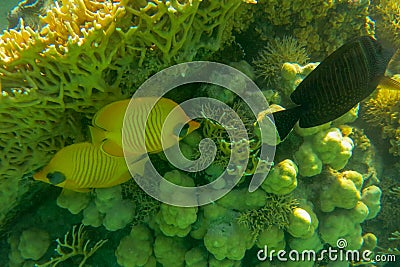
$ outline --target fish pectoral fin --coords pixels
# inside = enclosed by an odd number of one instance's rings
[[[89,126],[90,133],[91,135],[92,143],[96,145],[100,145],[106,138],[106,131],[100,128],[93,126]]]
[[[101,145],[101,151],[106,154],[111,156],[118,157],[123,157],[124,155],[122,147],[120,146],[116,143],[110,140],[105,140]]]
[[[386,76],[383,76],[379,81],[379,87],[380,89],[393,90],[400,90],[400,82],[397,81]]]
[[[299,106],[294,108],[279,111],[275,112],[272,113],[274,120],[275,126],[278,133],[281,141],[283,141],[291,131],[299,119],[300,119],[301,107]]]

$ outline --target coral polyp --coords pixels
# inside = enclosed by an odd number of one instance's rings
[[[366,102],[365,106],[366,110],[365,111],[364,119],[372,125],[381,128],[381,138],[389,140],[390,145],[389,152],[391,154],[394,156],[400,156],[400,92],[397,90],[383,89],[379,89],[375,95]]]
[[[253,62],[256,68],[255,70],[258,77],[263,78],[268,86],[274,86],[279,85],[280,79],[281,81],[280,73],[282,66],[285,62],[296,62],[300,64],[305,64],[309,59],[306,51],[304,47],[298,43],[296,39],[290,36],[286,36],[282,38],[278,37],[272,40],[266,45],[264,49],[260,51],[257,58]]]

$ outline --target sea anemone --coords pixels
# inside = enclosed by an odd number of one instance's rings
[[[306,51],[304,47],[300,45],[296,39],[290,36],[286,36],[282,38],[282,39],[278,37],[269,42],[262,51],[260,51],[257,58],[253,62],[256,68],[256,76],[263,78],[268,86],[278,86],[280,79],[280,73],[282,66],[285,62],[292,62],[300,64],[304,64],[308,62],[309,58]]]

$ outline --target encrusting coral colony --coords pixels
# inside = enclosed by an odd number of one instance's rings
[[[215,160],[202,172],[190,173],[174,168],[162,153],[152,155],[165,179],[173,183],[188,187],[208,183],[220,175],[227,166],[231,154],[250,155],[249,164],[237,186],[218,201],[199,207],[178,207],[159,202],[146,194],[133,180],[110,188],[96,188],[89,192],[75,192],[32,181],[32,174],[47,164],[57,151],[69,145],[90,140],[88,126],[95,113],[109,103],[130,97],[141,84],[153,74],[174,64],[196,60],[211,60],[229,64],[243,71],[257,83],[271,106],[289,106],[289,96],[297,86],[318,64],[309,61],[320,61],[351,37],[384,32],[394,43],[398,42],[398,23],[391,23],[391,19],[400,17],[400,9],[393,6],[395,1],[379,1],[374,6],[368,1],[220,0],[58,0],[50,4],[35,26],[29,27],[22,18],[16,27],[4,31],[0,38],[0,234],[0,266],[118,266],[231,266],[356,266],[372,264],[361,260],[334,262],[328,259],[279,262],[275,256],[278,250],[316,250],[337,247],[339,239],[345,239],[347,250],[371,250],[375,253],[390,252],[399,254],[395,243],[380,247],[380,239],[392,238],[400,228],[388,232],[372,225],[380,219],[381,197],[396,187],[380,187],[380,182],[399,176],[400,165],[386,166],[379,160],[381,155],[398,159],[400,151],[399,92],[379,90],[368,100],[332,122],[306,129],[296,127],[286,140],[277,146],[273,166],[259,189],[249,193],[247,186],[257,164],[271,164],[259,156],[261,141],[254,118],[236,95],[224,89],[205,84],[198,90],[190,85],[170,97],[178,101],[191,97],[187,90],[197,91],[193,95],[220,99],[236,110],[246,127],[250,140],[230,140],[222,124],[206,118],[214,111],[205,106],[201,127],[184,138],[179,144],[183,154],[191,160],[199,157],[199,141],[205,138],[213,139],[218,149]],[[358,116],[377,126],[382,135],[360,129]],[[388,138],[387,150],[376,150],[371,139]],[[272,253],[269,261],[260,261],[256,254],[267,246]],[[385,18],[375,28],[374,16]],[[240,49],[240,61],[230,51]],[[400,203],[392,207],[399,215]],[[397,220],[386,215],[385,220]]]

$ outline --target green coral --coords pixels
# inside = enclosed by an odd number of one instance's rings
[[[197,207],[178,207],[165,204],[161,203],[160,210],[155,219],[156,222],[159,226],[161,231],[167,236],[176,236],[183,237],[187,235],[191,230],[191,226],[197,219]]]
[[[226,258],[233,260],[240,260],[244,257],[245,251],[253,246],[253,240],[248,229],[240,225],[235,222],[217,222],[211,224],[206,233],[204,237],[204,244],[209,252],[213,254],[217,260],[222,260]]]
[[[380,199],[381,201],[382,192],[380,188],[374,185],[364,188],[362,191],[361,201],[368,207],[369,211],[369,213],[366,219],[368,220],[371,219],[375,218],[379,212],[381,208],[381,204]]]
[[[319,222],[316,215],[310,206],[305,205],[302,207],[297,207],[293,209],[288,218],[288,225],[286,228],[287,232],[294,237],[301,238],[305,238],[303,239],[309,238],[314,235],[315,231],[317,228]]]
[[[360,225],[367,217],[369,212],[368,208],[363,202],[359,201],[352,209],[338,209],[332,212],[325,215],[321,216],[320,220],[320,224],[319,231],[323,240],[327,243],[334,247],[338,246],[337,245],[337,241],[341,238],[346,239],[347,243],[346,249],[360,249],[363,243],[362,233],[362,229]]]
[[[68,144],[81,141],[85,138],[85,119],[90,118],[101,107],[113,101],[128,97],[145,80],[157,71],[172,64],[191,60],[197,55],[206,58],[226,43],[232,41],[233,28],[244,29],[251,21],[243,21],[234,13],[244,4],[241,0],[227,1],[141,1],[101,1],[79,0],[67,1],[63,0],[49,10],[46,15],[40,18],[42,26],[36,30],[22,26],[18,29],[6,31],[0,36],[0,72],[1,94],[0,120],[2,127],[0,147],[2,151],[0,170],[2,174],[1,179],[18,179],[46,164],[55,152]],[[23,184],[16,187],[15,192],[19,197],[26,190]],[[233,21],[240,22],[240,26],[236,27]],[[11,207],[5,207],[5,214]]]
[[[151,232],[146,226],[142,225],[137,225],[132,228],[130,235],[123,237],[120,242],[115,253],[117,260],[118,264],[122,266],[128,267],[141,266],[152,266],[148,263],[151,263],[151,257],[153,253],[153,237]]]
[[[354,146],[353,140],[348,137],[344,136],[338,128],[330,128],[325,130],[320,131],[313,135],[305,139],[304,143],[300,147],[298,151],[294,155],[295,160],[299,166],[299,171],[302,176],[313,176],[320,173],[322,170],[322,164],[327,164],[334,169],[339,170],[344,168],[352,154]]]
[[[239,215],[237,219],[239,223],[244,225],[250,229],[255,236],[256,236],[263,231],[270,228],[270,227],[275,226],[281,229],[286,229],[289,225],[289,217],[292,212],[298,205],[298,201],[291,195],[284,195],[266,194],[266,201],[265,205],[257,209],[253,209],[243,212]]]
[[[298,169],[296,165],[293,161],[287,159],[280,162],[275,166],[271,170],[261,186],[266,192],[275,194],[280,195],[288,194],[292,192],[297,186],[297,177]]]
[[[282,39],[278,37],[272,40],[267,45],[264,49],[260,51],[257,58],[253,62],[256,71],[256,75],[263,78],[268,86],[278,86],[282,78],[280,75],[280,73],[282,66],[285,62],[296,62],[299,64],[305,64],[309,59],[307,55],[306,51],[303,46],[300,45],[295,38],[286,36]]]
[[[395,156],[400,156],[400,121],[398,115],[400,111],[400,107],[398,104],[400,100],[400,93],[396,90],[389,90],[385,88],[379,88],[374,95],[374,96],[366,101],[365,108],[365,112],[364,119],[369,122],[372,127],[379,127],[381,130],[381,137],[384,139],[388,139],[390,147],[389,148],[389,153]],[[400,80],[400,75],[395,75],[393,78],[396,80]]]
[[[373,34],[374,28],[373,24],[368,17],[369,13],[370,1],[334,1],[312,0],[306,2],[285,0],[281,1],[275,0],[259,0],[259,7],[255,13],[256,31],[262,40],[267,41],[271,41],[275,36],[290,35],[297,39],[301,46],[305,46],[307,50],[313,58],[317,57],[321,58],[331,53],[350,38],[360,35]]]
[[[337,207],[342,208],[349,209],[353,208],[358,202],[361,198],[361,193],[360,191],[363,183],[363,179],[362,175],[355,171],[345,171],[341,173],[331,171],[331,174],[326,175],[326,179],[325,183],[328,184],[320,193],[320,197],[319,198],[322,212],[329,212],[333,211]]]
[[[157,235],[153,246],[155,258],[162,266],[169,267],[183,267],[185,262],[185,256],[189,248],[188,244],[186,243],[184,239],[176,237],[169,237],[162,235]]]

